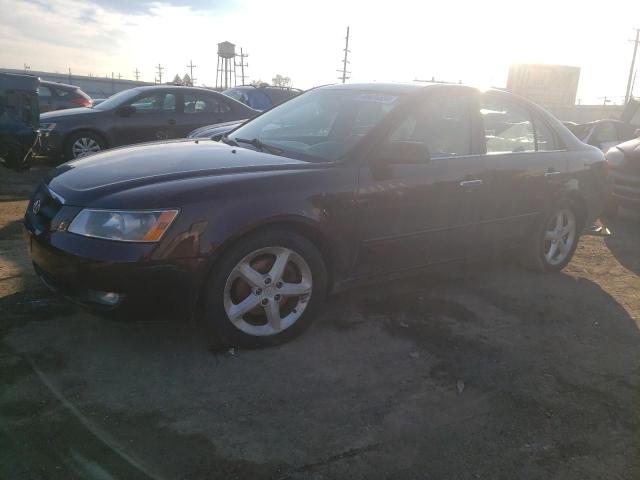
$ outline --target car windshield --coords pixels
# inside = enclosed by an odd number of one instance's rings
[[[123,103],[131,99],[137,95],[140,92],[134,89],[130,89],[115,94],[103,101],[97,105],[92,107],[96,110],[109,110],[119,106]]]
[[[230,136],[231,140],[259,140],[253,145],[265,144],[282,151],[283,155],[306,160],[325,162],[337,160],[352,148],[398,104],[400,96],[368,90],[331,88],[323,88],[306,93],[265,113],[236,130]],[[240,143],[244,148],[247,143]]]

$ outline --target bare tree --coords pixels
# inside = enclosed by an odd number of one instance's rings
[[[179,74],[176,74],[174,78],[172,83],[175,85],[183,85],[183,83],[181,77],[180,78]]]
[[[274,86],[285,87],[290,87],[291,85],[291,81],[290,77],[285,77],[279,74],[278,74],[272,79],[272,83]]]

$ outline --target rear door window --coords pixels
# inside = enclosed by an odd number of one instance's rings
[[[482,102],[480,111],[483,122],[487,154],[499,154],[536,151],[536,147],[532,120],[529,111],[505,99],[499,97],[485,96]]]
[[[212,95],[208,95],[200,93],[193,93],[189,92],[184,94],[184,112],[185,114],[226,113],[231,110],[228,104],[218,99]]]

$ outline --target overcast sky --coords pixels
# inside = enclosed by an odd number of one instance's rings
[[[510,63],[546,63],[572,65],[582,67],[578,99],[601,102],[603,96],[624,96],[633,43],[629,42],[640,23],[640,0],[614,0],[595,2],[562,0],[508,1],[417,1],[277,0],[168,0],[163,2],[128,0],[0,0],[0,67],[21,68],[25,62],[34,70],[44,70],[99,75],[119,74],[130,79],[137,67],[144,81],[154,81],[156,64],[162,63],[166,80],[187,72],[186,65],[193,59],[197,84],[215,84],[216,44],[227,39],[248,52],[248,78],[269,81],[277,73],[291,77],[295,86],[305,88],[337,81],[347,24],[351,27],[351,57],[352,81],[407,81],[435,77],[440,80],[458,81],[483,86],[505,86]],[[635,91],[640,95],[640,78]]]

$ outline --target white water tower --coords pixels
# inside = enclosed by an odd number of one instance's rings
[[[235,56],[236,58],[235,48],[235,44],[225,41],[218,44],[218,56],[216,78],[216,88],[228,88],[236,85]]]

